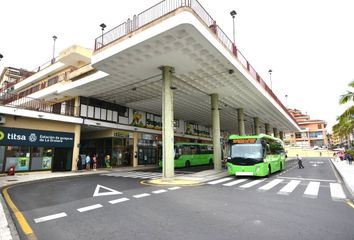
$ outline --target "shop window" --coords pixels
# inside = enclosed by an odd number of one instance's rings
[[[40,170],[51,169],[53,153],[53,149],[52,148],[40,147],[33,147],[31,157],[32,155],[31,164],[31,170]]]
[[[30,152],[30,148],[26,146],[7,146],[6,153],[6,162],[5,171],[8,171],[9,167],[13,165],[17,168],[14,169],[17,171],[28,171],[29,169]]]

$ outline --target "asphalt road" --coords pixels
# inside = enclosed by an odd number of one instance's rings
[[[304,159],[304,169],[298,169],[296,161],[289,161],[283,172],[273,175],[269,179],[249,178],[225,178],[199,186],[178,188],[142,185],[138,176],[147,176],[155,172],[138,172],[124,177],[117,174],[95,175],[34,183],[9,188],[9,193],[15,204],[24,215],[38,239],[138,239],[167,239],[171,240],[232,239],[333,239],[350,240],[354,239],[354,209],[346,203],[344,199],[332,199],[330,184],[340,184],[328,159],[324,158]],[[298,183],[292,191],[284,194],[282,190],[291,183]],[[311,189],[318,190],[317,194],[309,194]],[[242,181],[242,183],[231,184],[235,181]],[[348,199],[349,195],[345,190],[344,194]],[[264,187],[273,184],[273,188]],[[255,180],[263,181],[256,184]]]

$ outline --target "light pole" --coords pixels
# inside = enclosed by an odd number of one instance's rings
[[[235,18],[236,14],[237,14],[235,10],[232,10],[230,13],[231,17],[232,15],[233,21],[233,43],[235,46]]]
[[[268,72],[270,76],[270,87],[272,91],[272,71],[270,68]]]
[[[103,40],[104,30],[106,27],[107,26],[103,23],[101,24],[100,25],[102,32],[102,36],[101,34],[102,38],[101,36],[102,40],[102,48],[104,44],[103,45]]]
[[[53,35],[52,39],[53,37],[53,52],[52,63],[54,63],[55,59],[55,44],[57,37],[58,36]]]
[[[287,93],[285,96],[286,100],[286,108],[288,108],[287,101],[288,97]]]

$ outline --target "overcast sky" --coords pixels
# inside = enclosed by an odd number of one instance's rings
[[[327,121],[329,130],[336,121],[336,117],[342,113],[346,106],[339,106],[338,101],[341,94],[346,93],[348,83],[354,79],[354,0],[256,0],[198,0],[204,7],[228,36],[232,40],[232,19],[229,13],[232,9],[237,11],[236,22],[236,44],[241,51],[255,69],[270,86],[268,69],[273,69],[272,80],[273,90],[281,101],[288,107],[298,109],[309,114],[312,119],[319,119]],[[0,27],[0,53],[5,56],[0,62],[0,73],[5,66],[10,66],[32,70],[51,59],[53,43],[52,35],[57,35],[56,48],[56,54],[72,44],[78,44],[88,48],[93,48],[95,39],[101,32],[99,25],[105,22],[108,30],[120,24],[129,18],[156,4],[160,0],[131,0],[127,1],[107,0],[94,1],[84,0],[70,0],[51,1],[29,0],[1,0]],[[288,95],[287,102],[284,95]]]

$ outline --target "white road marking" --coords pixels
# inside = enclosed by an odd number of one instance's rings
[[[175,186],[177,187],[172,187],[167,189],[174,191],[172,190],[177,190],[181,188],[182,187]]]
[[[168,191],[164,189],[160,189],[162,190],[157,190],[152,192],[152,193],[157,194],[163,193]]]
[[[146,197],[151,195],[147,193],[143,193],[143,194],[134,195],[133,197],[139,199],[137,198],[141,198]]]
[[[240,188],[245,189],[245,188],[249,188],[258,184],[264,181],[265,181],[265,179],[261,179],[259,180],[255,180],[240,186]]]
[[[110,204],[114,204],[124,202],[130,200],[129,198],[121,198],[117,199],[109,201]]]
[[[84,212],[96,209],[103,207],[101,204],[94,204],[96,205],[92,205],[85,207],[76,209],[78,210],[76,211],[83,212]]]
[[[249,179],[240,179],[227,183],[223,184],[223,186],[229,186],[227,187],[232,186],[233,186],[237,184],[241,183],[248,180]]]
[[[260,191],[265,191],[269,190],[277,185],[283,181],[283,179],[275,179],[270,182],[259,188],[257,189]]]
[[[37,223],[43,222],[56,219],[65,217],[68,215],[64,212],[61,213],[50,215],[43,217],[34,219],[34,222]]]
[[[307,197],[313,198],[317,198],[320,185],[320,182],[313,182],[311,181],[308,185],[304,193],[304,196]]]
[[[332,200],[341,200],[346,198],[346,196],[341,185],[342,184],[336,183],[330,183],[330,188],[331,196]]]
[[[278,178],[287,179],[302,180],[314,181],[325,182],[336,182],[338,181],[334,180],[318,179],[305,178],[297,177],[276,177]]]
[[[298,186],[301,181],[297,180],[291,180],[288,184],[283,187],[277,194],[288,195]]]
[[[112,195],[122,194],[122,193],[118,191],[101,185],[97,184],[96,188],[94,192],[93,197],[99,196],[103,196]],[[101,192],[101,193],[99,192],[101,188],[102,188],[108,191],[109,192]]]
[[[213,185],[224,182],[234,179],[235,178],[228,177],[226,178],[224,178],[209,182],[208,183],[208,184]]]

